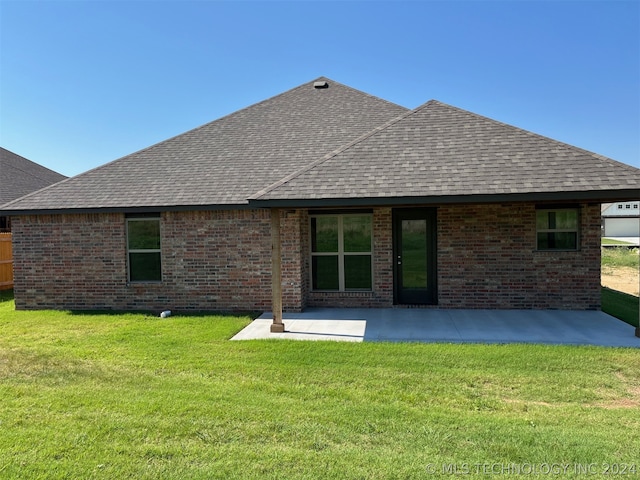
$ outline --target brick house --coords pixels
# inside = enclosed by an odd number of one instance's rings
[[[272,310],[278,324],[281,310],[298,311],[308,306],[374,307],[409,306],[456,308],[598,309],[600,305],[600,203],[640,198],[639,169],[433,100],[412,111],[322,77],[183,134],[70,179],[0,208],[13,217],[16,308],[21,309]]]

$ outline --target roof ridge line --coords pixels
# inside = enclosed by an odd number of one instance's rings
[[[362,135],[356,139],[325,155],[321,158],[290,174],[249,196],[246,200],[256,200],[286,183],[316,167],[336,156],[351,147],[358,144],[377,133],[387,128],[424,108],[429,104],[437,101],[431,100],[413,110],[407,111],[396,117]]]
[[[276,95],[246,106],[238,110],[234,111],[215,119],[177,134],[148,146],[107,162],[73,176],[66,179],[69,180],[84,176],[88,174],[106,167],[117,162],[119,162],[131,156],[145,152],[158,146],[169,142],[181,136],[193,133],[221,120],[234,116],[248,109],[284,95],[292,91],[305,86],[310,82],[307,82],[300,85],[298,85]],[[311,81],[317,81],[317,79]],[[318,77],[322,78],[326,77]]]
[[[290,93],[290,92],[307,87],[313,82],[321,80],[326,80],[364,95],[368,97],[377,99],[385,102],[389,104],[405,108],[407,108],[379,97],[374,96],[368,93],[338,82],[326,76],[320,76],[315,79],[305,82],[275,95],[251,104],[210,121],[177,134],[148,146],[102,164],[73,176],[67,178],[43,188],[43,190],[66,181],[87,175],[128,158],[134,155],[141,154],[184,135],[191,134],[208,126],[228,118],[236,116],[249,109],[273,100]],[[32,195],[40,190],[24,195],[21,199]],[[19,199],[15,199],[2,206],[7,206]]]
[[[10,154],[23,160],[28,164],[32,165],[40,171],[44,170],[64,178],[60,180],[70,178],[58,172],[43,165],[14,152],[3,147],[0,147],[1,149]],[[11,165],[10,162],[6,164],[16,170],[17,170],[37,179],[46,181],[48,179],[43,178],[39,175],[34,174],[26,170],[15,165]]]
[[[40,180],[47,181],[47,179],[37,174],[35,174],[17,166],[13,165],[8,165],[8,167],[21,172],[33,178]],[[42,166],[34,162],[30,162],[45,169],[52,173],[61,176],[59,177],[63,177],[59,180],[61,181],[69,177]],[[29,159],[24,159],[27,160]]]
[[[322,76],[317,79],[312,81],[326,80],[358,93],[365,95],[367,97],[381,101],[382,101],[390,105],[397,106],[404,108],[409,111],[413,110],[404,106],[373,94],[367,92],[334,80],[328,77]]]

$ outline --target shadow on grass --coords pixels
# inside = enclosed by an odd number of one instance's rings
[[[188,311],[172,311],[172,316],[191,317],[204,317],[217,316],[240,317],[248,317],[253,321],[263,313],[259,311],[208,311],[190,310]],[[89,310],[65,310],[69,315],[96,316],[115,316],[136,314],[154,318],[159,317],[159,312],[147,310],[128,310],[98,309],[93,309]],[[14,301],[14,294],[13,290],[2,290],[0,293],[0,303]]]
[[[0,293],[0,302],[4,302],[11,301],[15,298],[14,297],[13,289],[8,289],[10,290],[1,290]]]
[[[207,317],[214,316],[237,317],[248,317],[254,320],[260,316],[263,312],[249,311],[235,311],[231,312],[227,311],[172,311],[171,316],[190,317]],[[94,316],[107,316],[111,315],[115,316],[124,315],[142,315],[148,317],[159,318],[159,312],[144,310],[106,310],[71,310],[67,312],[71,315]]]
[[[639,327],[640,298],[604,287],[602,289],[602,311],[636,327]],[[215,316],[219,315],[226,316],[248,317],[253,320],[260,316],[262,312],[254,311],[237,311],[233,312],[223,311],[175,311],[174,315],[194,317]],[[128,311],[106,310],[78,310],[68,311],[72,315],[108,315],[139,314],[151,317],[157,317],[159,314],[151,311]],[[0,293],[0,302],[8,302],[14,300],[14,295],[13,290],[2,290]]]
[[[640,300],[638,297],[614,290],[604,287],[602,289],[602,311],[608,314],[626,322],[633,326],[638,327],[639,323]]]

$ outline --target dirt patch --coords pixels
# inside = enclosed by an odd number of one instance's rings
[[[559,404],[553,404],[548,402],[540,401],[529,401],[517,399],[503,398],[502,401],[506,402],[504,403],[515,404],[525,406],[531,405],[549,407],[553,407],[562,406]]]
[[[640,279],[637,269],[630,267],[614,267],[602,266],[601,281],[602,285],[608,288],[626,293],[637,296],[639,296],[640,286]]]
[[[606,409],[619,409],[617,408],[623,409],[630,408],[636,409],[640,406],[640,402],[636,401],[632,399],[624,398],[619,399],[615,400],[609,402],[598,405],[599,406]]]
[[[625,385],[629,397],[621,397],[599,404],[598,406],[609,409],[618,408],[632,408],[637,409],[640,405],[640,387],[632,385],[628,385],[628,381],[626,377],[619,372],[617,372],[613,375],[627,385]]]

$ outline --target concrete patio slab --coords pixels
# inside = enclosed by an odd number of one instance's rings
[[[635,328],[600,311],[520,310],[452,310],[430,309],[364,309],[310,308],[301,313],[284,314],[285,333],[270,333],[272,319],[271,313],[263,314],[235,336],[231,340],[268,339],[324,340],[359,342],[367,341],[471,343],[523,343],[589,345],[640,348],[640,338],[635,336]]]

